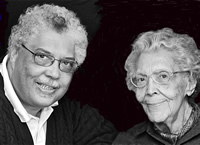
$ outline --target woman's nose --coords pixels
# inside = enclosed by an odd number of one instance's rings
[[[155,86],[157,86],[155,81],[154,81],[152,77],[149,77],[146,87],[147,87],[146,94],[150,95],[148,96],[153,96],[153,94],[157,94],[157,87]]]

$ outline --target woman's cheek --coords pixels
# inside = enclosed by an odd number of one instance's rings
[[[144,99],[145,95],[145,93],[144,92],[140,90],[136,90],[136,97],[137,101],[141,103]]]

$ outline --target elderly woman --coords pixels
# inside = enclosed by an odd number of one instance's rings
[[[136,40],[133,45],[133,49],[126,61],[125,66],[127,73],[126,81],[127,83],[128,89],[134,91],[138,101],[142,106],[149,119],[149,121],[144,122],[130,129],[125,133],[119,134],[113,144],[116,145],[134,145],[160,145],[164,144],[166,145],[170,144],[177,145],[182,144],[193,145],[200,144],[200,110],[198,105],[194,101],[194,97],[198,94],[197,86],[200,73],[200,53],[193,39],[187,35],[177,34],[168,28],[164,28],[155,32],[151,31],[141,34]]]

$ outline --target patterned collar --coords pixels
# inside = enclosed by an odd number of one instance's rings
[[[191,105],[193,108],[189,118],[185,124],[179,132],[180,133],[175,134],[163,132],[161,131],[154,125],[154,129],[163,139],[167,140],[172,143],[175,144],[177,141],[179,139],[184,135],[192,128],[197,124],[198,119],[200,115],[200,109],[198,105],[194,103],[191,104]]]

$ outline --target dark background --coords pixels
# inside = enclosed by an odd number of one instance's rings
[[[147,31],[160,29],[164,27],[169,27],[178,33],[184,33],[188,34],[194,38],[199,47],[200,41],[200,1],[194,0],[184,0],[180,1],[170,0],[104,0],[39,0],[10,0],[6,2],[2,0],[0,0],[0,43],[1,55],[5,55],[7,44],[7,40],[10,33],[11,26],[15,25],[20,14],[29,6],[40,3],[54,3],[65,7],[76,12],[81,21],[86,27],[89,34],[89,43],[87,56],[85,61],[81,68],[76,72],[73,80],[68,92],[69,97],[80,101],[84,104],[89,104],[98,109],[101,114],[107,119],[111,121],[119,131],[126,131],[127,129],[140,122],[147,119],[142,108],[136,101],[134,93],[127,89],[125,80],[126,74],[124,67],[125,61],[131,50],[131,44],[138,34]],[[198,97],[196,101],[200,100]]]

